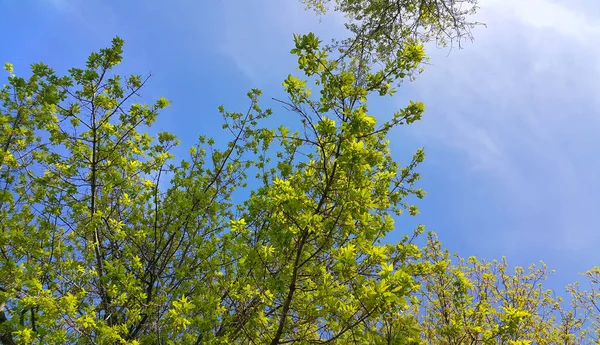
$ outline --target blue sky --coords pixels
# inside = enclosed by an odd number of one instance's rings
[[[417,219],[399,223],[398,234],[409,232],[408,224],[418,222],[437,232],[448,249],[466,256],[475,255],[490,259],[506,255],[513,264],[525,265],[542,260],[558,271],[550,284],[557,288],[579,278],[577,273],[600,263],[600,134],[600,2],[593,0],[481,0],[481,9],[476,19],[487,23],[487,27],[474,30],[475,42],[460,50],[429,49],[432,64],[414,83],[406,84],[395,97],[372,109],[376,116],[387,117],[409,100],[423,101],[428,109],[422,123],[392,132],[392,148],[400,161],[421,145],[426,148],[426,161],[422,166],[422,187],[430,193],[420,204],[421,214]],[[108,45],[116,34],[126,40],[124,63],[120,72],[141,74],[152,72],[153,77],[143,96],[149,102],[164,95],[174,103],[160,118],[156,127],[176,133],[188,147],[199,134],[221,135],[217,105],[224,104],[228,110],[244,110],[247,106],[245,92],[255,86],[265,92],[265,104],[275,107],[274,121],[289,122],[292,115],[267,100],[282,95],[281,82],[295,67],[295,59],[289,55],[292,34],[313,31],[323,38],[341,35],[343,19],[335,15],[319,19],[304,10],[297,0],[205,1],[172,0],[167,7],[164,1],[50,0],[0,0],[0,32],[4,33],[0,62],[11,61],[17,73],[26,73],[29,63],[43,61],[60,71],[82,64],[88,53]]]

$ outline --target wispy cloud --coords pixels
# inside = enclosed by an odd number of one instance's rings
[[[41,0],[48,4],[58,11],[65,15],[69,16],[77,20],[81,23],[89,27],[91,25],[82,14],[81,12],[73,2],[68,0]]]
[[[570,1],[530,0],[526,1],[513,0],[491,0],[485,3],[484,15],[495,12],[506,16],[510,16],[536,29],[550,29],[562,34],[570,36],[578,40],[583,41],[590,36],[595,36],[600,35],[600,24],[598,17],[590,17],[588,12],[584,6],[573,6],[576,2]],[[589,7],[593,6],[589,1]]]
[[[83,30],[89,34],[93,34],[96,36],[103,36],[107,31],[111,32],[121,27],[118,19],[121,14],[115,13],[113,6],[110,2],[98,0],[37,0],[53,9],[61,16],[61,20],[68,20],[73,26],[73,31],[79,31]]]
[[[488,23],[488,28],[476,30],[476,43],[445,58],[443,54],[434,54],[434,64],[414,86],[413,96],[423,99],[429,107],[427,117],[419,129],[421,139],[441,149],[451,149],[465,157],[472,176],[485,176],[489,184],[495,184],[488,197],[499,201],[487,204],[508,209],[514,219],[489,219],[508,227],[503,234],[505,241],[495,245],[519,251],[532,250],[547,255],[550,248],[560,255],[574,254],[578,257],[593,255],[591,250],[600,244],[596,206],[600,203],[599,188],[596,178],[600,173],[600,163],[593,161],[600,146],[600,105],[596,100],[600,90],[599,49],[593,42],[600,42],[600,16],[590,18],[584,11],[560,3],[541,0],[491,0],[482,4],[481,20]]]
[[[334,14],[319,18],[311,12],[307,12],[299,1],[262,0],[246,2],[223,2],[220,9],[223,17],[225,30],[216,34],[220,36],[219,48],[254,82],[272,82],[272,78],[281,79],[295,67],[294,58],[288,53],[293,44],[292,34],[303,34],[314,30],[325,43],[332,38],[343,34],[343,21],[338,14]]]

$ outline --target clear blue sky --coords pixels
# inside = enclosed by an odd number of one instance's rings
[[[475,255],[489,259],[507,255],[511,264],[525,265],[542,260],[558,271],[550,284],[557,288],[579,278],[577,273],[600,263],[600,66],[600,0],[482,0],[478,19],[489,24],[474,31],[476,40],[460,51],[429,49],[432,64],[418,80],[402,88],[396,97],[373,108],[375,116],[388,116],[410,99],[424,102],[427,108],[425,119],[415,126],[400,129],[392,134],[392,148],[400,160],[422,145],[426,148],[426,161],[422,166],[422,187],[430,193],[420,205],[421,213],[415,221],[438,233],[446,247],[465,256]],[[285,76],[295,70],[294,58],[289,55],[292,34],[313,31],[324,38],[340,35],[342,20],[335,16],[324,17],[321,23],[295,0],[214,1],[100,0],[0,0],[0,30],[3,34],[0,62],[13,62],[17,73],[26,73],[31,62],[43,61],[61,72],[84,61],[88,53],[109,45],[112,37],[119,34],[126,42],[122,72],[154,75],[143,96],[149,102],[162,95],[174,103],[161,117],[156,127],[176,133],[189,147],[199,134],[221,135],[217,105],[224,104],[228,110],[244,110],[247,106],[245,92],[252,87],[262,88],[266,99],[283,94],[280,85]],[[292,115],[268,101],[275,109],[274,121],[287,122]],[[412,229],[399,227],[397,236]]]

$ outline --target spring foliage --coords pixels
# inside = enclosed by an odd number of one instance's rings
[[[358,60],[340,61],[329,59],[315,35],[296,36],[294,49],[303,77],[290,76],[283,82],[290,99],[287,105],[303,125],[303,131],[267,128],[261,124],[272,112],[259,107],[260,90],[249,91],[250,108],[244,114],[221,109],[225,128],[233,137],[224,150],[216,147],[211,139],[201,137],[186,159],[176,162],[170,150],[179,142],[171,133],[148,134],[144,131],[169,102],[162,98],[150,105],[131,102],[146,81],[138,76],[120,77],[111,71],[121,60],[123,40],[115,37],[112,46],[90,55],[85,68],[72,68],[67,76],[59,76],[45,64],[34,64],[30,78],[17,77],[8,65],[9,82],[0,95],[2,99],[1,244],[2,328],[6,343],[195,344],[318,342],[376,343],[390,320],[402,318],[410,296],[418,287],[413,277],[421,265],[409,263],[406,258],[420,255],[418,248],[407,240],[394,244],[382,244],[382,238],[394,228],[393,217],[406,210],[416,214],[416,207],[407,204],[406,196],[424,194],[412,185],[419,177],[413,168],[424,158],[419,150],[405,167],[392,160],[385,136],[392,127],[418,120],[425,108],[418,102],[398,111],[389,122],[379,123],[368,111],[366,101],[369,94],[391,95],[390,77],[383,72],[369,73]],[[397,61],[408,71],[425,57],[421,44],[407,47]],[[252,170],[256,186],[245,201],[232,200],[232,192],[245,186]],[[319,86],[320,98],[312,97],[306,83],[308,78]],[[417,334],[407,327],[407,343]],[[359,65],[363,72],[359,80],[356,71]]]
[[[63,76],[42,63],[32,65],[30,77],[19,77],[7,63],[8,82],[0,92],[0,344],[568,344],[597,340],[598,270],[587,272],[592,291],[571,285],[572,307],[566,309],[559,299],[540,285],[547,275],[545,267],[510,272],[505,261],[486,263],[473,258],[453,260],[432,234],[424,248],[414,244],[423,226],[393,244],[382,240],[395,228],[393,219],[403,213],[418,214],[418,208],[410,203],[426,194],[414,184],[421,178],[415,169],[425,156],[420,149],[403,164],[391,158],[387,135],[391,129],[418,121],[425,110],[421,102],[410,102],[384,122],[368,110],[369,99],[392,96],[398,83],[417,74],[426,58],[422,42],[441,36],[444,27],[465,33],[467,12],[437,12],[425,2],[400,4],[398,17],[388,17],[392,1],[338,1],[338,9],[346,12],[355,39],[324,46],[314,34],[295,35],[293,53],[297,58],[299,75],[289,75],[282,83],[289,99],[280,101],[287,112],[293,113],[299,131],[266,126],[273,110],[261,108],[259,89],[248,92],[249,108],[242,113],[219,108],[229,143],[220,146],[212,139],[201,135],[186,157],[173,157],[179,139],[172,133],[147,134],[160,111],[170,104],[164,97],[151,104],[135,103],[148,78],[116,75],[113,69],[121,62],[123,41],[115,37],[111,46],[91,54],[84,67],[71,69]],[[413,21],[409,30],[393,21],[408,16]],[[306,1],[307,5],[323,12],[326,2]],[[443,13],[460,14],[454,20]],[[414,35],[420,27],[426,34]]]

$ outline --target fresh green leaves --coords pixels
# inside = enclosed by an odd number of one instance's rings
[[[219,110],[232,139],[221,149],[212,138],[200,137],[187,158],[176,164],[171,150],[180,143],[172,133],[159,133],[154,137],[144,132],[169,103],[162,97],[152,105],[130,102],[147,80],[139,76],[120,77],[111,71],[121,61],[123,41],[116,37],[112,46],[90,55],[85,68],[73,68],[63,77],[44,64],[33,64],[29,80],[12,75],[2,94],[0,142],[2,146],[0,212],[2,230],[0,277],[3,339],[24,343],[102,343],[147,344],[170,341],[177,344],[313,342],[334,341],[339,343],[376,341],[381,323],[391,310],[405,306],[410,293],[416,289],[411,273],[416,269],[406,259],[419,253],[381,242],[393,227],[393,216],[405,209],[416,215],[416,208],[403,201],[409,194],[419,194],[411,185],[418,180],[414,168],[423,157],[419,156],[401,170],[388,153],[386,133],[395,126],[418,119],[424,108],[411,104],[389,123],[380,124],[368,110],[366,96],[390,94],[381,90],[385,77],[356,62],[332,61],[314,34],[294,36],[301,77],[289,75],[283,84],[290,100],[287,104],[304,128],[294,133],[285,127],[275,130],[262,125],[271,112],[259,107],[260,90],[249,91],[250,106],[246,112]],[[257,185],[246,200],[234,200],[232,194],[249,183]],[[311,77],[321,97],[315,101],[306,85]],[[256,171],[256,181],[247,177],[249,171]]]
[[[540,284],[548,276],[545,265],[509,271],[506,261],[483,262],[475,258],[452,260],[433,234],[423,249],[414,240],[425,231],[421,225],[394,244],[386,240],[400,214],[418,215],[419,209],[410,201],[424,197],[417,168],[425,156],[421,148],[403,165],[392,158],[387,137],[393,128],[421,120],[426,106],[413,100],[384,121],[368,107],[373,98],[393,96],[400,81],[418,75],[426,58],[423,43],[432,39],[460,40],[472,25],[464,17],[474,11],[476,1],[335,1],[336,9],[346,14],[353,37],[325,47],[315,34],[295,35],[291,53],[297,57],[299,75],[289,75],[282,84],[289,98],[278,101],[294,115],[296,130],[267,121],[273,112],[260,106],[261,90],[248,91],[249,107],[243,111],[229,111],[220,106],[227,143],[201,135],[186,157],[175,157],[173,152],[179,141],[173,133],[160,132],[152,136],[147,132],[169,101],[163,97],[148,105],[132,102],[149,78],[138,75],[118,76],[113,69],[121,62],[124,41],[115,37],[111,46],[91,54],[83,68],[74,68],[62,77],[44,63],[32,64],[30,78],[19,77],[7,62],[8,82],[0,91],[0,344],[316,344],[578,344],[597,340],[598,268],[584,274],[591,284],[589,292],[574,284],[568,288],[573,300],[571,310]],[[304,1],[309,6],[323,13],[329,1]]]

